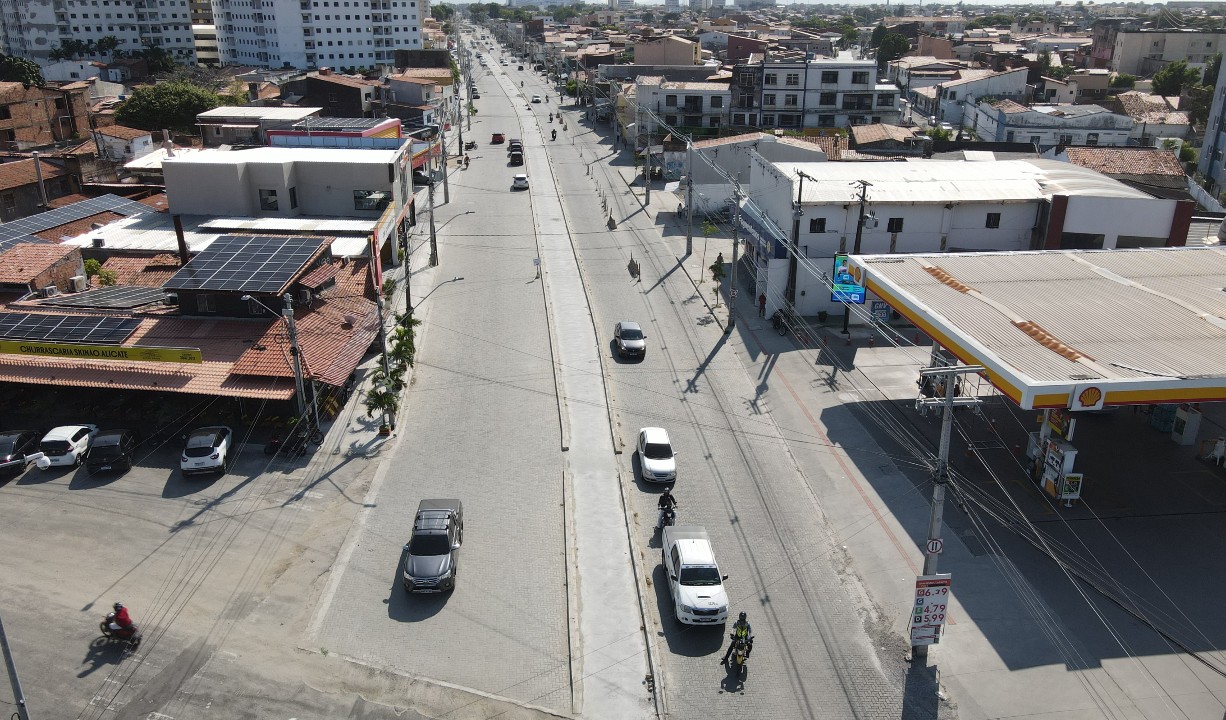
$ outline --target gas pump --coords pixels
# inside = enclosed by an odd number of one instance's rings
[[[1078,450],[1071,442],[1076,422],[1066,409],[1045,410],[1040,430],[1029,434],[1027,457],[1033,461],[1032,477],[1039,485],[1041,489],[1054,499],[1063,501],[1065,507],[1071,507],[1074,501],[1080,499],[1084,477],[1082,473],[1074,472],[1075,461]]]

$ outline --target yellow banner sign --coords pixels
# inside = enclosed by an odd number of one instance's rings
[[[202,363],[202,355],[200,349],[188,348],[104,346],[100,345],[79,345],[31,341],[0,340],[0,353],[30,356],[98,360],[148,361],[155,362]]]

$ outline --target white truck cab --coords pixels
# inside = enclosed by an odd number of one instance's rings
[[[728,602],[723,582],[728,576],[720,574],[709,538],[704,528],[697,526],[668,526],[662,530],[662,560],[677,620],[683,624],[701,625],[725,623],[728,613]]]

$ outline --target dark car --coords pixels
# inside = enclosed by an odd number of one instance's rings
[[[96,435],[83,460],[89,473],[128,471],[132,466],[132,459],[139,441],[134,431],[121,429],[119,430],[103,431]]]
[[[518,139],[511,139],[508,144],[507,153],[518,151],[522,154],[524,150],[522,140]]]
[[[509,154],[509,165],[516,166],[523,165],[524,161],[524,157],[522,151],[514,151]]]
[[[42,434],[31,431],[7,431],[0,435],[0,477],[11,477],[22,473],[28,466],[27,455],[38,451]]]
[[[521,63],[519,66],[518,64],[517,70],[521,71],[525,68],[524,67]]]
[[[615,326],[614,336],[618,353],[622,357],[637,357],[641,358],[645,356],[645,344],[646,336],[642,331],[640,326],[636,322],[622,321]]]
[[[401,564],[403,585],[407,592],[442,592],[454,589],[457,570],[459,550],[463,541],[463,510],[461,501],[457,499],[432,499],[421,501],[414,521],[413,531],[410,541],[403,546]]]
[[[414,185],[432,185],[434,181],[429,174],[421,170],[414,170],[412,173],[412,181]]]

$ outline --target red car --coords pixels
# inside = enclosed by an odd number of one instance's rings
[[[502,133],[492,133],[491,144],[501,144],[505,142],[505,135]]]

